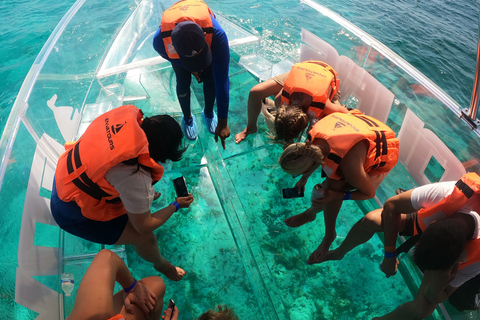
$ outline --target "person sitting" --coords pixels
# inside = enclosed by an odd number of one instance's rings
[[[480,273],[480,217],[478,213],[480,209],[480,177],[474,172],[462,176],[460,180],[429,184],[403,192],[388,199],[383,208],[372,211],[354,225],[341,245],[325,254],[323,261],[340,260],[354,248],[368,241],[377,232],[384,232],[385,256],[380,268],[387,278],[396,274],[398,263],[397,255],[406,251],[416,242],[413,257],[415,263],[424,273],[422,282],[414,300],[401,305],[391,313],[377,319],[424,319],[431,314],[438,304],[446,300],[455,290]],[[410,238],[396,249],[396,239],[399,234]]]
[[[179,124],[169,115],[160,115],[144,118],[141,110],[132,105],[127,105],[112,110],[101,115],[92,122],[77,142],[66,144],[66,150],[58,160],[51,198],[51,212],[58,225],[67,232],[93,242],[111,245],[133,245],[138,255],[145,260],[153,264],[155,269],[175,281],[181,280],[185,274],[184,270],[171,264],[160,253],[154,231],[161,226],[178,210],[189,207],[193,200],[193,196],[179,197],[166,207],[151,214],[150,208],[153,200],[157,197],[153,184],[161,179],[164,169],[159,163],[168,160],[179,161],[186,149],[182,147],[183,135]]]
[[[316,219],[316,214],[324,210],[325,235],[319,246],[310,256],[306,263],[314,264],[322,261],[330,246],[336,237],[336,220],[342,204],[344,200],[366,200],[374,197],[376,190],[390,170],[395,166],[398,160],[399,142],[393,130],[373,117],[350,112],[346,114],[336,113],[326,116],[317,122],[310,131],[307,143],[290,144],[283,152],[279,160],[279,164],[286,173],[293,175],[303,174],[301,178],[295,185],[300,191],[304,191],[308,178],[320,165],[326,176],[323,186],[325,190],[323,195],[313,198],[311,207],[301,213],[285,219],[285,223],[291,227],[298,227]]]
[[[217,305],[218,311],[213,310],[209,310],[203,313],[197,320],[238,320],[238,318],[235,314],[231,308],[230,310],[227,306],[223,306]],[[167,320],[169,319],[174,320],[179,320],[179,314],[178,309],[175,305],[173,316],[172,315],[172,310],[168,309],[164,311],[164,316],[161,318]]]
[[[198,132],[194,117],[191,113],[190,96],[190,87],[192,75],[196,78],[199,83],[203,81],[203,89],[205,101],[205,107],[202,112],[203,119],[210,133],[215,133],[215,142],[220,138],[224,150],[225,148],[225,139],[230,136],[230,130],[227,123],[229,104],[229,69],[230,55],[227,35],[216,20],[214,15],[205,2],[198,0],[184,0],[176,3],[163,12],[160,26],[153,38],[153,46],[159,55],[171,62],[177,80],[176,92],[183,114],[181,126],[186,137],[191,140],[196,140]],[[216,98],[217,102],[218,119],[213,109]]]
[[[160,319],[163,305],[163,299],[165,291],[165,283],[159,276],[153,276],[138,280],[134,279],[124,261],[114,253],[104,248],[97,254],[88,268],[80,283],[73,308],[66,320],[82,320],[86,319],[93,320],[123,320],[127,319],[138,320],[148,319],[152,320],[156,320]],[[114,294],[115,282],[118,282],[124,289]]]
[[[334,112],[347,113],[347,109],[339,103],[340,95],[338,89],[340,81],[335,70],[325,63],[320,61],[312,60],[296,63],[289,72],[272,78],[256,85],[250,91],[248,99],[248,120],[246,128],[235,136],[235,142],[240,144],[248,135],[257,132],[257,119],[262,108],[262,101],[275,94],[275,127],[277,131],[274,135],[279,139],[288,141],[298,136],[307,126],[310,119],[319,118]],[[296,109],[297,115],[291,115],[285,112],[292,109]],[[291,134],[286,134],[290,128],[294,128]]]

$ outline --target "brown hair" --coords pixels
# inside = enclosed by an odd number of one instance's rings
[[[297,138],[303,131],[307,127],[309,122],[309,118],[307,114],[303,112],[300,108],[292,106],[288,106],[282,105],[277,111],[275,118],[275,123],[276,139],[288,141]]]
[[[202,314],[198,319],[199,320],[239,320],[237,316],[234,314],[233,309],[229,309],[224,305],[225,306],[218,305],[217,307],[219,311],[209,310]]]

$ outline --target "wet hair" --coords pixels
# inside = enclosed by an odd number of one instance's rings
[[[319,165],[323,162],[324,156],[320,148],[314,145],[302,143],[295,143],[297,144],[292,144],[285,148],[282,154],[279,159],[279,163],[283,170],[287,173],[293,175],[303,174],[307,172],[315,166]]]
[[[453,217],[437,221],[429,225],[422,234],[416,246],[413,254],[413,258],[418,267],[423,271],[428,270],[445,270],[453,266],[464,250],[467,238],[462,230],[461,222]]]
[[[278,140],[283,140],[287,141],[292,140],[298,137],[307,127],[309,122],[309,118],[307,114],[303,112],[300,108],[292,106],[287,106],[283,105],[279,107],[275,116],[275,130],[276,134],[275,138]]]
[[[234,314],[233,309],[228,309],[227,306],[223,306],[218,305],[217,307],[219,311],[209,310],[202,314],[198,319],[199,320],[238,320],[238,317]]]
[[[149,144],[149,152],[152,159],[157,162],[166,162],[166,160],[179,161],[187,148],[182,146],[183,138],[183,134],[180,126],[170,115],[157,115],[152,117],[145,117],[141,126],[145,133]]]

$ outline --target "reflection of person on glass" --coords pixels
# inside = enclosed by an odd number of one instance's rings
[[[123,320],[140,320],[147,319],[156,320],[160,319],[163,305],[163,298],[165,291],[165,285],[163,280],[157,276],[153,276],[138,280],[134,279],[122,259],[109,250],[102,249],[95,257],[84,275],[77,292],[74,307],[67,320],[82,320],[86,319],[95,320]],[[118,282],[124,289],[114,294],[114,290],[115,282]]]
[[[198,133],[195,117],[191,114],[190,93],[190,87],[192,75],[203,84],[205,107],[202,112],[202,117],[209,132],[214,133],[216,142],[219,137],[225,150],[225,139],[231,134],[227,123],[229,103],[229,78],[228,74],[230,57],[228,40],[225,32],[216,20],[215,16],[204,2],[199,0],[185,0],[176,3],[163,12],[160,27],[154,36],[153,47],[161,56],[171,62],[176,78],[176,92],[183,114],[181,122],[182,129],[186,137],[191,140],[196,140]],[[216,99],[217,105],[218,118],[213,109]]]
[[[286,218],[285,223],[291,227],[298,227],[316,219],[316,214],[324,210],[325,235],[321,243],[308,259],[307,263],[312,264],[321,262],[336,237],[336,220],[341,207],[344,200],[365,200],[374,197],[377,189],[387,174],[397,164],[399,142],[394,133],[389,127],[372,117],[359,114],[355,111],[347,114],[339,113],[334,113],[325,117],[317,122],[309,132],[309,142],[292,144],[285,149],[279,160],[283,170],[289,174],[296,175],[303,175],[295,186],[302,192],[310,175],[320,166],[326,175],[326,179],[324,183],[325,192],[321,197],[312,199],[311,207],[299,214]]]
[[[181,208],[187,208],[193,200],[192,195],[177,198],[166,207],[155,212],[151,212],[152,201],[158,196],[152,184],[161,179],[164,169],[159,163],[168,160],[176,161],[180,160],[185,150],[182,146],[183,136],[180,126],[171,116],[163,115],[143,118],[141,110],[131,105],[114,109],[99,116],[91,123],[78,141],[66,145],[66,150],[58,160],[50,204],[53,217],[59,226],[66,231],[87,240],[101,244],[132,245],[139,256],[152,264],[156,270],[164,274],[171,280],[178,281],[185,275],[185,271],[171,263],[161,255],[154,231],[161,226],[176,212]]]

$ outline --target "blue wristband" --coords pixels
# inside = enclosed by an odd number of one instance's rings
[[[349,191],[345,192],[345,194],[343,200],[348,200],[352,199],[352,192],[350,191]]]
[[[132,285],[128,288],[123,288],[124,292],[129,293],[134,289],[137,283],[137,281],[135,278],[134,281]]]
[[[174,201],[171,203],[170,204],[170,205],[174,205],[176,207],[176,211],[180,210],[181,208],[180,204],[178,202]]]
[[[394,252],[385,252],[384,254],[385,258],[394,258],[396,257],[396,253]]]

